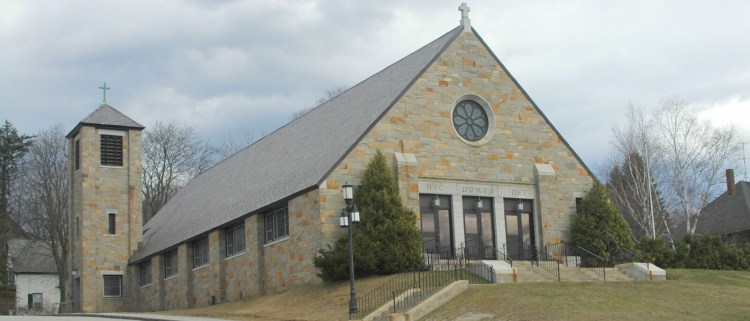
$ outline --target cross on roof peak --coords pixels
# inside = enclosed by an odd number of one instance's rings
[[[103,92],[103,104],[106,104],[106,91],[112,88],[107,87],[106,82],[105,83],[104,81],[103,86],[99,87]]]
[[[470,8],[464,1],[458,8],[459,11],[461,11],[461,26],[463,26],[465,32],[466,31],[470,31],[471,29],[470,18],[469,20],[468,14],[470,10]]]

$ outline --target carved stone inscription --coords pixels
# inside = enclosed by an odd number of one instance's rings
[[[482,196],[493,197],[513,198],[534,199],[535,195],[533,186],[529,185],[493,184],[494,185],[484,184],[461,183],[432,181],[419,181],[419,192],[427,194],[460,195]]]

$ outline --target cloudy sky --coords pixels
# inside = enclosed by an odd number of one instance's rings
[[[267,134],[286,122],[292,112],[312,104],[328,88],[354,85],[459,25],[458,1],[349,1],[337,0],[303,1],[261,0],[244,1],[146,0],[110,1],[0,0],[0,117],[12,121],[21,132],[32,133],[58,122],[70,129],[102,102],[101,83],[113,88],[106,94],[108,103],[148,127],[158,120],[176,120],[196,127],[201,135],[218,143],[228,133]],[[750,25],[748,1],[482,1],[470,1],[472,25],[589,166],[595,168],[605,161],[612,125],[622,121],[626,105],[633,103],[646,109],[654,108],[667,97],[679,96],[688,101],[703,117],[722,125],[732,122],[741,127],[744,140],[750,142]]]

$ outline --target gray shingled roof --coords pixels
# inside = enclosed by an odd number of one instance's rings
[[[79,122],[79,123],[66,137],[71,137],[76,134],[82,125],[91,125],[101,127],[118,127],[127,128],[144,129],[145,127],[136,122],[113,107],[107,104],[102,104],[85,118]]]
[[[51,250],[47,244],[38,241],[34,241],[26,239],[12,239],[8,242],[9,252],[13,266],[12,270],[16,273],[38,273],[57,274],[56,265]]]
[[[702,235],[722,235],[746,230],[750,230],[750,183],[745,181],[736,182],[735,194],[731,195],[725,192],[705,207],[702,211],[700,220],[696,229],[696,233]]]
[[[353,147],[356,143],[398,99],[422,73],[463,30],[460,26],[334,98],[263,138],[193,179],[172,198],[144,227],[144,246],[130,259],[133,263],[228,223],[241,217],[318,185]]]

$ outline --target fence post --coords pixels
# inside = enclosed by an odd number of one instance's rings
[[[396,291],[392,291],[393,305],[393,313],[395,313],[397,312],[396,299]]]

